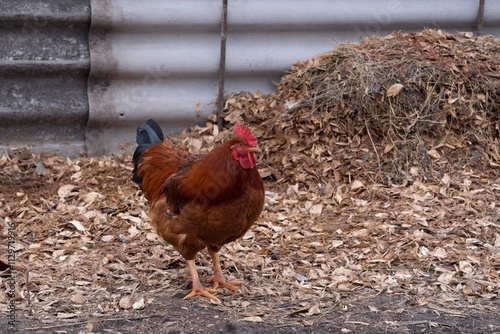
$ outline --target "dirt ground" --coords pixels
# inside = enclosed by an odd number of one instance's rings
[[[258,323],[244,321],[237,315],[225,312],[223,306],[215,307],[199,300],[184,301],[181,294],[158,296],[158,303],[146,315],[142,312],[127,312],[110,318],[98,319],[84,317],[70,321],[55,321],[50,323],[21,316],[16,332],[25,333],[172,333],[319,333],[430,333],[498,333],[500,329],[500,321],[497,314],[478,312],[449,314],[436,309],[414,307],[404,310],[400,309],[412,301],[400,296],[385,297],[381,296],[371,300],[358,301],[340,309],[332,310],[320,315],[304,318],[297,314],[291,313],[278,324],[266,322]],[[379,312],[371,312],[369,306],[379,308]],[[286,308],[286,305],[277,304],[275,308]]]

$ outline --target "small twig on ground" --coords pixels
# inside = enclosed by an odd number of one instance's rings
[[[365,121],[365,127],[367,131],[367,133],[369,137],[374,150],[377,158],[378,174],[379,181],[380,180],[382,180],[382,176],[381,165],[380,157],[377,150],[376,146],[373,140],[366,120]]]
[[[31,303],[31,299],[29,285],[29,279],[30,267],[29,258],[28,258],[26,274],[26,281],[27,299],[29,312],[27,313],[31,316],[33,315],[33,311]]]

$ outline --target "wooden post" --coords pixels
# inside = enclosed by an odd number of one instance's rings
[[[482,35],[484,19],[484,14],[485,0],[479,0],[479,7],[477,16],[476,27],[478,30],[477,36],[478,35]]]
[[[226,43],[227,21],[227,14],[228,0],[222,0],[221,32],[220,55],[219,82],[219,89],[217,103],[217,125],[220,131],[222,131],[223,122],[222,113],[225,104],[224,93],[225,72],[226,60]]]

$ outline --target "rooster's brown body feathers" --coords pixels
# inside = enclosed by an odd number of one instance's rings
[[[150,120],[138,129],[138,140],[139,146],[134,155],[134,181],[139,183],[149,204],[151,222],[161,237],[174,247],[187,260],[193,260],[198,252],[205,248],[215,254],[222,246],[243,236],[257,219],[262,211],[264,203],[264,184],[255,166],[244,169],[232,155],[235,146],[246,144],[245,138],[238,136],[218,146],[206,155],[194,155],[175,146],[162,136],[161,131],[154,136],[157,142],[148,143],[144,138],[144,131],[151,131],[148,122],[155,122]],[[154,123],[156,132],[159,127]]]

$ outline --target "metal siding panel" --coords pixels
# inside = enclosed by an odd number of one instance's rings
[[[69,0],[62,3],[58,1],[17,1],[1,0],[0,5],[2,9],[0,19],[0,149],[11,146],[33,146],[34,151],[59,151],[60,153],[73,155],[85,150],[85,129],[88,112],[87,88],[86,84],[89,70],[88,30],[90,23],[90,10],[88,1]]]
[[[218,32],[220,21],[220,1],[215,1],[199,0],[177,1],[153,0],[146,1],[126,0],[91,0],[92,14],[92,25],[94,29],[104,28],[105,29],[111,29],[116,33],[128,33],[132,34],[141,33],[149,33],[170,31],[187,32]]]
[[[91,60],[92,68],[89,90],[90,115],[87,139],[89,154],[117,153],[129,150],[133,147],[136,127],[149,117],[155,117],[167,132],[201,122],[214,110],[218,89],[221,1],[192,0],[184,1],[170,1],[154,0],[143,3],[132,0],[92,0]],[[349,1],[317,0],[312,1],[294,0],[229,0],[226,75],[225,91],[260,90],[267,93],[273,91],[282,74],[293,62],[306,59],[331,49],[339,42],[356,41],[373,34],[387,34],[395,30],[418,31],[425,27],[440,28],[450,31],[476,31],[476,20],[479,1],[463,0],[436,1],[432,0],[353,0]],[[484,32],[500,35],[500,3],[486,0]]]
[[[414,24],[420,27],[429,23],[437,23],[444,24],[457,22],[462,23],[467,15],[473,22],[477,8],[477,2],[468,0],[444,1],[424,0],[420,1],[408,0],[373,0],[369,1],[363,0],[337,1],[321,0],[323,1],[281,0],[270,1],[262,0],[247,1],[243,0],[231,0],[229,8],[229,25],[237,25],[242,28],[255,27],[259,29],[274,30],[278,27],[282,30],[292,29],[298,31],[312,27],[328,27],[333,28],[337,31],[347,27],[351,28],[356,25],[375,24],[385,25],[396,24],[402,28],[406,28],[410,25]]]
[[[193,34],[189,36],[184,35],[162,34],[155,33],[144,35],[130,35],[118,34],[113,36],[113,46],[114,56],[119,59],[116,76],[141,76],[149,72],[161,77],[182,76],[210,76],[217,75],[219,66],[219,46],[220,40],[216,34]]]
[[[500,38],[500,1],[490,0],[485,0],[484,26],[483,33],[493,35]]]
[[[167,133],[187,127],[196,122],[204,122],[214,108],[213,100],[217,90],[220,40],[219,35],[220,7],[218,2],[199,1],[179,2],[151,1],[142,5],[132,1],[92,1],[92,23],[90,39],[92,64],[89,88],[90,115],[87,131],[87,146],[89,154],[96,155],[114,152],[121,152],[121,143],[134,141],[136,128],[146,119],[154,116],[162,125]]]

